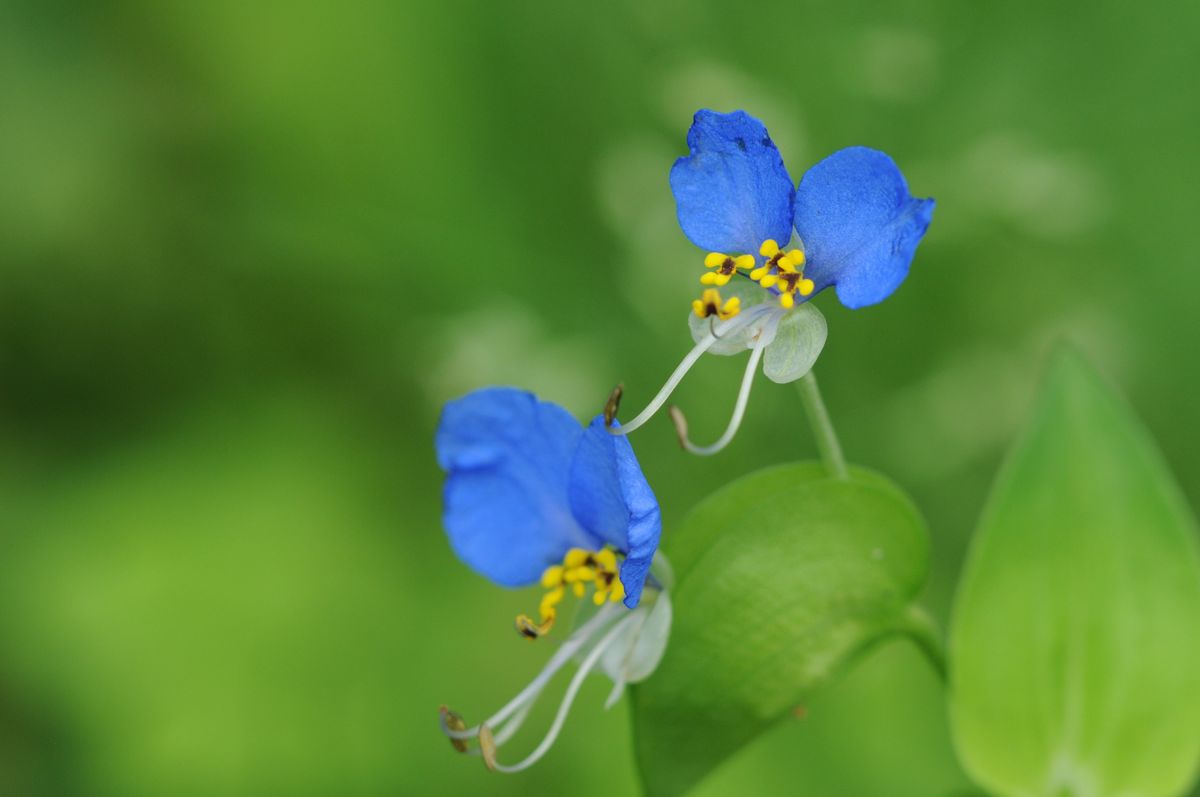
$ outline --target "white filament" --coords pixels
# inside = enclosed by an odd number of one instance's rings
[[[659,391],[646,408],[629,422],[618,427],[609,427],[608,431],[615,435],[626,435],[639,428],[658,412],[682,380],[703,354],[721,338],[737,331],[758,318],[762,313],[753,309],[725,321],[716,329],[710,328],[710,332],[704,336],[682,360]]]
[[[721,451],[732,441],[740,427],[748,401],[757,367],[765,348],[765,342],[773,337],[763,331],[757,339],[746,367],[732,415],[724,432],[716,442],[707,446],[697,446],[688,439],[685,425],[680,425],[680,439],[683,446],[691,453],[702,456],[712,455]]]
[[[537,676],[512,700],[483,723],[495,730],[511,716],[516,714],[510,724],[516,726],[511,730],[507,727],[498,732],[494,740],[498,744],[508,739],[524,719],[530,708],[553,677],[597,631],[604,627],[618,609],[611,604],[604,607],[578,629],[567,641],[562,644]],[[449,729],[444,713],[441,719],[442,732],[450,738],[462,740],[478,737],[480,725],[462,730]]]
[[[498,771],[506,773],[516,773],[530,767],[543,757],[556,740],[577,694],[584,680],[594,667],[606,650],[610,646],[621,637],[623,631],[633,622],[642,619],[636,615],[631,615],[615,624],[588,655],[572,679],[565,693],[553,723],[544,738],[531,754],[519,763],[514,765],[502,765],[497,763],[494,768]]]

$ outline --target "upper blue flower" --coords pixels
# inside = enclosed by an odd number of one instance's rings
[[[813,285],[803,284],[802,297],[833,285],[842,304],[853,309],[878,303],[894,292],[905,279],[916,248],[931,220],[935,200],[913,198],[899,169],[886,153],[859,146],[840,150],[809,169],[795,189],[779,153],[762,122],[742,111],[726,114],[705,110],[697,112],[688,135],[689,155],[678,159],[671,170],[670,181],[683,231],[696,246],[718,253],[775,253],[789,241],[793,226],[803,243],[803,259],[795,264]],[[780,266],[777,256],[768,262],[773,276],[793,270],[786,259]],[[724,279],[743,267],[729,258]],[[720,257],[706,263],[720,271]]]
[[[485,388],[445,405],[435,439],[439,464],[448,474],[444,489],[444,525],[455,553],[470,567],[500,585],[513,587],[536,583],[548,568],[562,561],[572,547],[596,552],[608,545],[625,556],[619,572],[626,607],[636,607],[660,538],[661,522],[658,504],[626,437],[610,435],[601,416],[585,428],[561,407],[539,400],[533,394],[512,388]]]

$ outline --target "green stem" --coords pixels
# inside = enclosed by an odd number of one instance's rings
[[[907,608],[898,625],[897,630],[911,639],[925,656],[942,682],[946,683],[948,677],[946,653],[941,633],[936,622],[923,607],[912,605]]]
[[[848,479],[849,475],[842,449],[823,400],[814,373],[810,371],[796,383],[815,436],[821,459],[831,476],[838,479]]]

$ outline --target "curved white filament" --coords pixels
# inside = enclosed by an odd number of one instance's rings
[[[594,667],[608,647],[620,638],[622,633],[632,622],[641,618],[634,615],[625,618],[615,624],[588,655],[570,682],[554,720],[546,735],[532,753],[519,763],[514,765],[502,765],[497,763],[494,768],[498,771],[511,774],[521,771],[531,766],[543,757],[556,740],[576,696],[584,680]]]
[[[762,313],[756,313],[753,309],[724,322],[718,329],[710,330],[681,361],[656,395],[646,407],[628,423],[607,428],[612,435],[626,435],[639,428],[658,412],[688,372],[705,352],[715,344],[719,339],[739,330],[759,317]]]
[[[455,730],[448,727],[444,712],[441,721],[442,732],[450,738],[462,740],[478,737],[480,725],[487,725],[495,731],[512,715],[514,720],[509,724],[519,727],[529,709],[555,674],[602,628],[610,621],[619,608],[611,604],[604,607],[585,623],[565,642],[558,649],[535,678],[507,704],[481,724],[464,730]],[[494,741],[498,744],[510,737],[514,731],[506,727],[496,734]]]
[[[714,455],[724,449],[734,438],[743,419],[757,368],[765,349],[764,341],[768,340],[768,336],[764,334],[758,338],[753,349],[745,370],[733,412],[726,429],[717,441],[707,446],[697,446],[688,439],[686,425],[674,413],[681,444],[691,453],[702,456]]]

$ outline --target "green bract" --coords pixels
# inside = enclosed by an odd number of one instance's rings
[[[1177,795],[1190,781],[1200,750],[1200,564],[1193,521],[1172,478],[1151,441],[1128,409],[1075,354],[1063,353],[1054,362],[1027,430],[999,476],[975,539],[956,604],[951,647],[952,723],[962,761],[979,783],[998,794],[1061,797]]]
[[[731,483],[699,504],[667,542],[676,576],[674,624],[666,654],[654,675],[634,690],[634,716],[638,760],[650,795],[678,794],[687,790],[719,763],[844,669],[854,656],[885,635],[910,628],[909,605],[925,580],[928,544],[926,526],[908,498],[883,477],[857,469],[849,480],[833,480],[814,462],[768,468]]]

